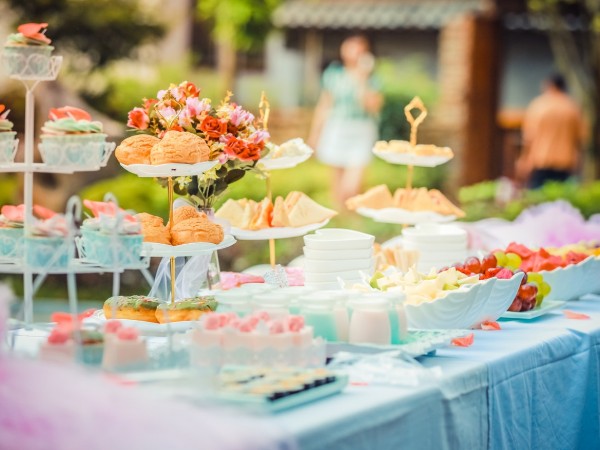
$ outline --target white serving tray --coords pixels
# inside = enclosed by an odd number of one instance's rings
[[[307,153],[305,154],[290,156],[285,156],[274,158],[269,158],[268,156],[264,159],[259,160],[259,164],[262,164],[265,170],[269,171],[293,168],[309,159],[313,153]]]
[[[427,156],[416,155],[411,153],[404,153],[389,151],[374,150],[373,153],[380,158],[389,163],[401,165],[409,165],[423,167],[435,167],[445,163],[452,159],[452,157],[435,155]]]
[[[237,240],[258,240],[283,239],[303,236],[313,231],[321,228],[328,224],[329,219],[315,224],[311,224],[301,227],[275,227],[258,230],[247,230],[234,227],[231,227],[231,233]]]
[[[223,241],[218,244],[214,244],[206,242],[202,242],[186,244],[176,246],[150,242],[144,242],[143,245],[141,255],[148,257],[175,257],[194,256],[211,253],[234,245],[238,241],[231,235],[225,235]]]
[[[431,211],[411,211],[400,208],[385,208],[381,209],[363,208],[358,208],[356,213],[382,223],[403,224],[413,225],[423,223],[439,223],[452,222],[458,218],[454,215],[444,215]]]
[[[218,161],[207,161],[194,164],[182,164],[176,163],[157,165],[139,164],[121,165],[124,169],[140,177],[153,177],[164,178],[169,177],[192,176],[201,174],[211,169],[218,164]]]

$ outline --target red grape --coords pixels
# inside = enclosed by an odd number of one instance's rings
[[[481,272],[481,264],[480,260],[476,257],[470,257],[464,262],[464,267],[472,273],[477,274]]]
[[[493,254],[489,254],[485,256],[484,256],[481,262],[481,266],[480,271],[483,273],[485,273],[487,269],[493,268],[497,267],[497,259]]]

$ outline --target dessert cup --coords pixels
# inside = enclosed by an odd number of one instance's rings
[[[50,237],[28,236],[24,238],[25,246],[25,259],[27,264],[34,268],[55,269],[66,269],[69,263],[68,244],[64,237]]]
[[[14,161],[17,149],[18,143],[19,142],[16,138],[16,132],[12,131],[5,131],[0,133],[0,164],[12,164]]]
[[[106,139],[107,135],[102,133],[88,133],[86,134],[44,135],[41,136],[41,143],[39,147],[43,162],[49,166],[56,167],[91,168],[102,166],[106,153]]]
[[[0,257],[5,258],[21,258],[23,255],[23,248],[24,232],[23,228],[0,228]]]
[[[101,265],[106,266],[126,266],[139,263],[143,244],[143,237],[141,234],[123,235],[112,236],[101,232],[84,227],[82,227],[82,245],[86,259],[96,262]],[[116,240],[116,250],[113,239]]]

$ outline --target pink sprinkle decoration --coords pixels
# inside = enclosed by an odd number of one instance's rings
[[[120,340],[131,341],[136,340],[139,336],[139,332],[136,328],[132,327],[124,327],[117,331],[117,336]]]
[[[581,313],[577,313],[573,311],[569,310],[563,310],[563,314],[564,314],[566,318],[570,319],[579,320],[585,320],[590,319],[590,316]]]
[[[258,322],[254,321],[252,317],[250,317],[246,319],[239,322],[239,327],[238,327],[240,332],[248,333],[253,331],[254,330],[257,323]]]
[[[258,318],[259,320],[268,321],[270,320],[270,315],[265,311],[258,311],[256,312],[255,312],[254,316]]]
[[[481,324],[481,329],[487,331],[497,331],[501,330],[501,328],[498,322],[492,321],[486,321]]]
[[[122,323],[116,320],[111,320],[105,323],[105,333],[113,334],[118,332],[123,326]]]
[[[474,340],[474,334],[472,333],[468,335],[463,337],[456,338],[452,340],[452,344],[453,346],[464,347],[468,347],[472,345]]]

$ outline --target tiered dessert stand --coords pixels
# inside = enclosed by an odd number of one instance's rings
[[[189,257],[213,254],[215,251],[229,247],[237,242],[232,235],[226,234],[222,242],[218,244],[214,244],[205,242],[193,243],[175,246],[157,243],[145,242],[142,254],[148,257],[168,257],[170,261],[170,299],[173,304],[176,300],[176,270],[175,257]],[[173,226],[174,198],[174,178],[179,177],[199,175],[211,169],[216,165],[218,161],[207,161],[202,163],[192,164],[177,164],[149,165],[141,164],[127,165],[121,164],[124,169],[140,177],[146,177],[167,178],[169,211],[169,226]],[[211,290],[210,279],[207,271],[207,281]]]
[[[410,211],[399,208],[392,208],[374,209],[362,207],[356,211],[361,215],[371,218],[378,222],[394,224],[413,225],[424,223],[441,223],[454,221],[457,217],[453,215],[443,215],[433,211]],[[374,154],[387,162],[392,164],[403,165],[407,167],[407,173],[406,188],[409,192],[412,188],[414,167],[435,167],[449,161],[453,156],[437,155],[419,155],[411,153],[398,153],[391,151],[381,151],[374,149]],[[405,115],[411,127],[410,138],[410,146],[414,148],[417,143],[417,130],[427,116],[427,110],[419,97],[414,97],[404,109]],[[412,114],[413,108],[420,112],[416,118]]]
[[[307,225],[302,227],[277,227],[258,230],[245,230],[233,227],[231,231],[237,240],[269,240],[269,246],[270,264],[272,268],[276,266],[275,239],[284,239],[303,236],[317,229],[324,227],[329,221],[329,219],[319,223]],[[259,161],[262,166],[265,174],[267,197],[272,201],[271,171],[293,168],[310,158],[310,154],[304,155],[284,156],[277,158],[267,158]],[[268,130],[268,123],[270,111],[270,105],[263,91],[259,105],[260,113],[260,118],[264,130]]]
[[[151,279],[146,269],[149,263],[148,259],[140,257],[126,267],[119,265],[117,260],[113,260],[113,264],[106,265],[78,256],[75,247],[75,237],[78,232],[74,223],[81,218],[81,201],[74,197],[69,200],[66,211],[67,235],[59,248],[45,248],[36,244],[34,248],[29,248],[33,243],[25,237],[14,243],[14,247],[21,250],[0,260],[0,273],[13,274],[22,274],[24,287],[24,320],[27,325],[31,325],[33,321],[33,297],[45,279],[50,274],[66,274],[70,313],[77,314],[76,274],[85,273],[113,273],[113,294],[118,295],[120,280],[120,274],[125,268],[140,270]],[[20,63],[21,71],[17,73],[13,70],[9,77],[22,82],[26,90],[26,103],[24,157],[24,162],[14,162],[0,165],[0,173],[22,173],[24,177],[24,195],[23,202],[25,206],[24,227],[25,236],[34,224],[33,209],[33,173],[52,173],[69,174],[82,171],[96,171],[105,166],[108,159],[115,147],[114,143],[102,143],[103,147],[99,149],[102,153],[98,164],[74,164],[38,163],[34,162],[34,91],[40,82],[56,80],[62,61],[62,56],[50,56],[45,73],[38,74],[30,68],[39,64],[38,55],[31,54]],[[41,254],[45,252],[55,252],[44,264],[32,264],[25,255],[30,254]],[[63,149],[64,154],[77,152],[77,144],[67,144]],[[60,254],[67,258],[67,263],[59,263]],[[117,252],[127,250],[114,247]],[[10,66],[15,66],[14,61]]]

